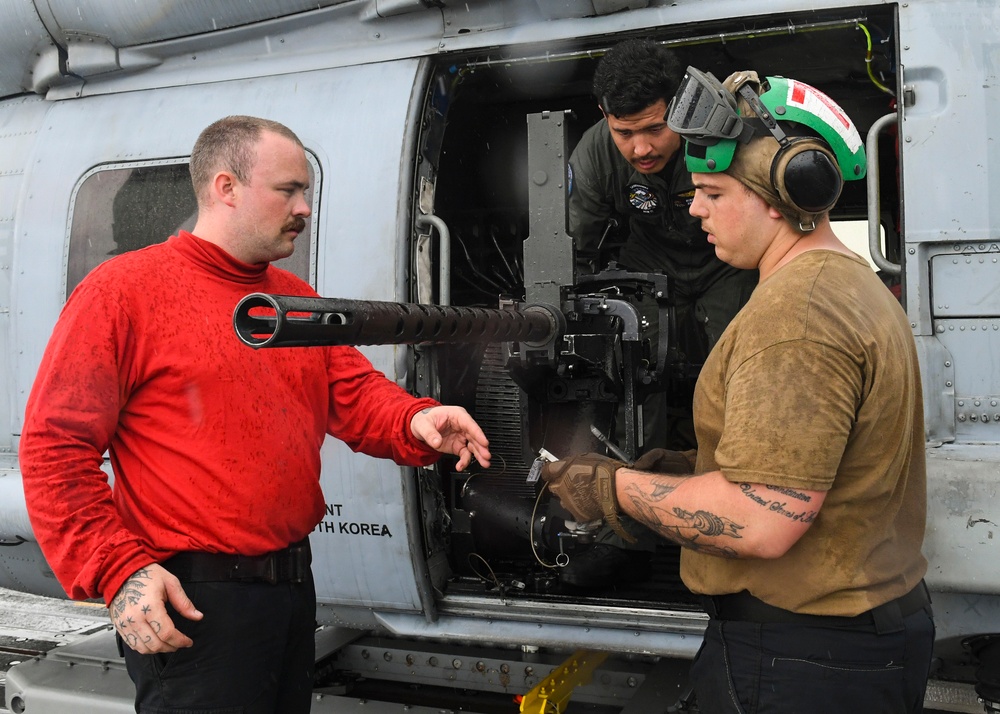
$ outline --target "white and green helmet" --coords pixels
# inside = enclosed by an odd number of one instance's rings
[[[694,173],[730,172],[743,180],[748,174],[761,175],[746,182],[805,230],[834,205],[844,182],[865,178],[866,161],[863,141],[851,119],[837,103],[816,88],[802,82],[781,77],[767,77],[762,83],[753,71],[735,72],[721,83],[712,74],[689,68],[667,112],[667,126],[686,139],[685,159],[688,170]],[[745,165],[751,154],[759,166],[749,171]],[[734,163],[738,151],[748,154]]]

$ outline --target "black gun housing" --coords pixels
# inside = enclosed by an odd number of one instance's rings
[[[552,309],[539,305],[512,310],[280,295],[253,293],[242,299],[236,307],[233,318],[235,331],[244,343],[254,348],[306,346],[518,342],[541,345],[554,340],[559,330],[559,319]]]

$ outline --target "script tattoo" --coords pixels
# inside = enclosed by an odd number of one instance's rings
[[[793,521],[805,523],[812,523],[817,515],[817,510],[789,510],[787,501],[777,499],[765,498],[754,488],[754,484],[746,483],[741,483],[740,488],[745,496],[767,510]],[[767,489],[777,492],[794,499],[810,502],[812,497],[792,489],[768,486]]]
[[[782,494],[789,497],[806,502],[811,502],[812,497],[790,488],[769,485],[765,485],[765,488]]]

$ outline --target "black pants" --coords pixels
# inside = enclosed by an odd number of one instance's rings
[[[196,623],[183,618],[168,606],[168,611],[176,626],[195,642],[192,647],[165,654],[141,655],[125,647],[125,659],[128,672],[136,686],[136,711],[142,714],[308,714],[311,704],[315,651],[315,591],[311,577],[300,583],[283,582],[272,585],[265,582],[213,582],[183,583],[186,592],[205,617]]]
[[[691,673],[701,714],[916,714],[922,711],[923,698],[930,667],[935,630],[929,610],[921,610],[902,619],[903,628],[896,632],[879,634],[874,628],[843,628],[780,623],[711,620]]]

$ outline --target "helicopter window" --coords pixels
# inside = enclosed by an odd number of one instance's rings
[[[66,282],[67,297],[91,269],[113,256],[164,241],[181,230],[192,230],[197,216],[197,207],[186,159],[102,165],[89,171],[78,184],[71,200]],[[297,239],[294,255],[274,263],[315,285],[315,221],[310,217],[304,230]],[[315,158],[306,151],[310,166],[310,186],[305,199],[315,209],[313,197],[319,169]]]

